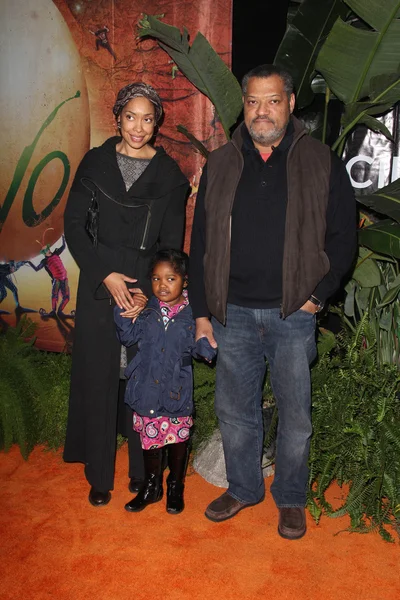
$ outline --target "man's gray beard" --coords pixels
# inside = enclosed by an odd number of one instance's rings
[[[253,140],[254,141],[259,144],[267,147],[271,145],[282,138],[286,130],[287,125],[280,129],[277,129],[274,125],[274,128],[267,132],[256,132],[253,128],[253,124],[251,124],[249,130],[250,135]]]

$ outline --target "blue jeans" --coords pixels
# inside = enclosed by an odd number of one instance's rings
[[[310,365],[316,354],[315,315],[299,310],[282,320],[279,309],[251,309],[228,304],[226,326],[212,318],[214,333],[218,346],[215,406],[222,437],[229,486],[228,493],[242,502],[256,503],[264,497],[264,483],[261,466],[263,444],[262,389],[266,368],[265,358],[268,362],[271,382],[278,409],[279,419],[276,450],[275,475],[271,490],[277,507],[305,506],[306,502],[309,445],[312,432],[311,417],[311,398]]]

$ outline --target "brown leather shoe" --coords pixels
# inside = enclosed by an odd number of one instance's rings
[[[305,535],[306,531],[306,519],[304,507],[281,507],[279,510],[279,517],[278,532],[281,537],[291,540],[299,539]]]
[[[246,507],[253,506],[258,503],[247,503],[239,501],[232,497],[228,492],[225,492],[215,500],[209,504],[205,512],[205,516],[213,522],[219,522],[224,521],[233,517],[240,511]]]

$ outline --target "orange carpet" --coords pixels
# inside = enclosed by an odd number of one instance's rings
[[[35,449],[26,463],[15,446],[9,453],[0,453],[0,600],[245,600],[249,599],[288,600],[400,600],[400,545],[386,543],[376,534],[363,535],[344,533],[333,535],[348,525],[347,518],[337,520],[324,518],[317,527],[308,515],[308,533],[302,540],[289,542],[277,536],[277,511],[269,495],[262,504],[242,511],[236,518],[221,524],[211,523],[202,515],[206,505],[221,492],[194,473],[187,478],[186,509],[180,516],[167,515],[163,501],[138,514],[128,514],[122,506],[131,497],[127,489],[127,454],[125,446],[117,454],[116,486],[111,503],[106,507],[92,508],[87,501],[88,488],[83,476],[82,465],[62,463],[61,454]],[[336,486],[331,489],[330,500],[338,498],[343,492]]]

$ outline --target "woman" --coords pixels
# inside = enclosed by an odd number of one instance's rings
[[[150,260],[160,247],[180,248],[183,240],[185,204],[189,183],[173,159],[160,147],[155,149],[151,143],[163,111],[159,96],[151,86],[141,83],[133,83],[120,90],[113,110],[121,136],[108,139],[102,146],[88,151],[78,168],[65,211],[65,234],[68,246],[80,269],[72,366],[70,399],[64,460],[84,462],[86,477],[90,485],[89,502],[96,507],[110,502],[113,487],[117,426],[117,414],[121,353],[121,346],[117,339],[112,311],[115,305],[131,316],[142,309],[151,290],[147,276]],[[129,436],[131,492],[143,474],[143,463],[132,464],[132,459],[142,460],[138,435],[132,432]]]

